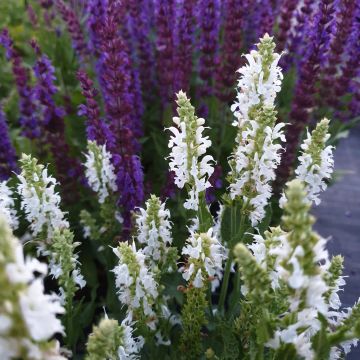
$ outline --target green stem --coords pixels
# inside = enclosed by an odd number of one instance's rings
[[[225,269],[223,281],[220,294],[219,304],[218,308],[219,312],[223,312],[224,310],[225,300],[227,292],[229,282],[231,267],[233,260],[233,255],[232,251],[230,251],[229,256],[227,260]]]
[[[230,245],[229,253],[229,257],[226,264],[223,281],[220,294],[219,305],[219,311],[224,313],[225,300],[226,298],[229,282],[231,267],[233,260],[233,255],[232,250],[233,246],[232,241],[234,239],[230,239],[229,243]],[[240,234],[239,238],[240,238],[239,242],[243,242],[242,241],[245,231],[244,224],[245,226],[245,210],[248,203],[244,203],[242,207],[240,225]],[[240,274],[237,277],[234,291],[238,294],[240,289]],[[231,211],[231,222],[232,234],[233,232],[233,227],[235,223],[236,219],[236,212],[234,215],[234,211]]]

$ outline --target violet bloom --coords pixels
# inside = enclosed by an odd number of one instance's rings
[[[134,51],[132,52],[134,56],[132,60],[136,63],[139,70],[139,77],[141,85],[145,89],[150,89],[155,87],[155,74],[154,69],[155,63],[153,42],[150,38],[151,34],[151,26],[155,16],[151,1],[145,0],[139,0],[137,1],[130,1],[128,5],[129,7],[129,30],[133,36],[131,36],[133,43]],[[145,95],[151,98],[154,95],[147,91],[146,90]]]
[[[105,111],[110,124],[110,128],[119,144],[123,147],[128,142],[124,142],[122,138],[129,132],[135,135],[141,133],[141,122],[136,116],[136,112],[134,108],[134,99],[131,66],[126,46],[118,30],[117,13],[119,7],[123,6],[120,1],[113,0],[109,0],[107,12],[102,28],[100,29],[101,45],[101,56],[97,65],[99,75],[99,79],[105,104]],[[126,148],[127,154],[139,150],[139,143],[135,136],[131,136],[130,149]]]
[[[284,68],[285,72],[292,65],[294,61],[301,57],[300,51],[303,51],[303,49],[300,45],[304,43],[305,29],[310,24],[313,11],[314,7],[314,0],[304,0],[300,7],[296,10],[294,18],[295,22],[293,29],[288,36],[287,54],[281,59],[280,65]]]
[[[356,0],[343,0],[340,4],[340,10],[336,17],[337,19],[337,24],[335,33],[330,44],[329,55],[328,53],[326,66],[323,72],[323,77],[321,80],[321,101],[335,107],[339,104],[339,99],[334,93],[334,85],[339,64],[341,64],[348,38],[351,36],[351,32],[354,18],[356,22],[355,16]]]
[[[111,132],[114,134],[116,145],[116,153],[112,152],[112,159],[117,175],[117,185],[119,193],[119,205],[123,207],[123,212],[125,236],[131,225],[131,211],[137,206],[141,205],[144,197],[143,186],[143,174],[140,160],[136,154],[139,149],[139,144],[136,136],[139,132],[139,125],[140,119],[136,119],[136,112],[134,112],[134,96],[132,92],[133,88],[131,67],[125,44],[118,30],[118,20],[119,12],[123,11],[121,2],[114,0],[109,0],[105,17],[104,22],[100,30],[101,46],[101,55],[98,64],[99,77],[105,104],[105,111]]]
[[[5,115],[0,105],[0,182],[8,180],[11,176],[13,172],[18,172],[18,168],[16,162],[17,159],[15,150],[12,144],[10,139],[8,126],[6,120]]]
[[[219,16],[219,0],[201,0],[199,6],[199,13],[200,35],[199,46],[200,50],[199,69],[199,75],[202,81],[202,84],[200,90],[200,98],[213,95],[213,77],[216,64],[215,65],[215,60],[218,48]]]
[[[159,85],[159,89],[163,104],[164,105],[173,101],[175,93],[173,87],[174,57],[174,51],[173,34],[172,30],[174,25],[174,10],[175,0],[159,0],[157,3],[158,6],[156,20],[156,62],[157,74]]]
[[[244,23],[244,19],[246,15],[246,10],[248,6],[248,1],[228,0],[224,0],[224,29],[221,49],[218,60],[219,64],[217,68],[216,77],[216,84],[217,96],[224,102],[229,102],[233,100],[235,96],[235,85],[237,78],[236,70],[238,70],[243,62],[242,53],[242,30]]]
[[[26,7],[28,17],[30,22],[33,27],[37,27],[38,25],[38,19],[37,15],[34,10],[33,8],[29,3]]]
[[[56,0],[56,6],[63,20],[67,24],[67,28],[72,40],[73,46],[77,54],[83,62],[87,58],[89,54],[88,46],[84,38],[83,31],[78,18],[76,14],[73,9],[72,9],[66,4],[61,0]]]
[[[359,84],[356,79],[359,75],[360,65],[360,20],[359,22],[360,14],[360,6],[357,2],[354,20],[350,32],[350,36],[346,48],[346,60],[339,69],[339,75],[335,82],[333,85],[335,94],[333,106],[338,107],[342,104],[344,95],[350,90],[352,90],[353,98],[351,101],[350,106],[355,109],[354,105],[359,97],[360,90],[359,88]]]
[[[74,189],[78,180],[83,180],[81,165],[78,160],[73,158],[70,154],[70,149],[65,138],[64,109],[57,106],[54,100],[54,95],[58,92],[54,83],[56,79],[55,72],[50,60],[46,55],[41,53],[36,41],[32,41],[32,45],[37,55],[37,60],[34,66],[34,72],[37,82],[34,91],[35,95],[40,107],[43,120],[42,122],[47,141],[50,145],[51,152],[54,158],[59,181],[63,185],[64,195],[69,194],[75,194]],[[76,200],[70,197],[66,200]]]
[[[87,75],[84,71],[80,71],[76,74],[82,88],[82,93],[86,100],[86,104],[81,104],[79,107],[78,115],[87,117],[86,129],[87,133],[87,139],[92,141],[96,141],[97,145],[102,145],[107,144],[107,148],[111,151],[115,151],[115,140],[113,134],[110,132],[109,127],[100,117],[100,109],[96,100],[96,97],[98,93],[96,89],[93,86],[93,82]]]
[[[278,168],[276,186],[278,191],[289,177],[293,163],[294,163],[298,146],[302,132],[310,120],[310,112],[314,105],[314,95],[316,91],[315,86],[319,78],[319,74],[323,55],[329,38],[329,29],[332,24],[334,12],[333,0],[323,0],[319,5],[317,13],[312,27],[309,31],[307,46],[307,50],[299,66],[299,72],[291,111],[289,115],[289,121],[291,125],[287,127],[286,136],[286,150],[282,157],[281,164]]]
[[[38,138],[40,135],[39,121],[37,115],[33,90],[29,83],[29,74],[27,70],[24,66],[21,58],[16,49],[14,48],[12,39],[10,38],[8,30],[4,29],[0,34],[0,44],[6,49],[6,57],[12,64],[12,72],[14,76],[19,96],[19,106],[20,116],[19,121],[22,128],[22,134],[31,139]]]
[[[88,18],[87,22],[87,26],[90,37],[89,41],[89,45],[90,49],[95,56],[98,57],[100,53],[100,29],[104,21],[105,14],[106,10],[106,0],[88,0],[87,10]]]
[[[291,26],[293,14],[296,7],[298,3],[298,0],[287,0],[282,2],[280,13],[279,24],[279,28],[278,32],[276,36],[277,42],[277,50],[279,53],[285,49],[287,41],[288,41],[289,33]]]
[[[187,0],[178,5],[176,17],[178,19],[176,37],[174,40],[175,45],[174,50],[174,70],[175,74],[174,83],[174,91],[177,92],[181,90],[189,93],[190,85],[190,81],[192,69],[193,46],[194,28],[195,0]]]

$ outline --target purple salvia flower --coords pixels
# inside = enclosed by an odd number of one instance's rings
[[[13,172],[18,172],[18,168],[16,162],[17,158],[15,150],[10,140],[9,131],[5,115],[0,105],[0,182],[8,180],[11,176]]]
[[[268,33],[270,35],[274,34],[273,33],[274,19],[274,12],[272,7],[271,0],[266,0],[258,2],[258,10],[260,14],[258,27],[255,27],[258,29],[257,34],[257,38],[260,38],[264,36],[264,34]]]
[[[113,156],[113,162],[117,171],[117,179],[116,183],[120,194],[119,203],[123,209],[123,235],[125,238],[129,235],[132,224],[132,211],[142,203],[144,199],[143,173],[140,158],[135,155],[128,155],[126,154],[122,156]]]
[[[19,104],[20,116],[19,121],[22,128],[22,134],[31,139],[36,138],[40,136],[40,128],[35,106],[33,89],[31,87],[29,83],[29,75],[28,71],[24,66],[21,57],[13,46],[13,42],[9,35],[8,30],[4,29],[0,34],[0,44],[6,49],[6,58],[12,62],[12,70],[15,80],[19,97]]]
[[[100,29],[104,21],[106,10],[106,0],[89,0],[88,2],[87,11],[88,15],[87,26],[90,37],[89,46],[93,54],[98,57],[100,53]]]
[[[222,44],[221,50],[219,55],[216,75],[216,84],[217,96],[224,102],[230,102],[235,96],[235,85],[237,77],[236,70],[239,69],[243,61],[241,54],[242,54],[242,30],[246,14],[246,10],[248,5],[247,1],[229,0],[224,0],[224,26]]]
[[[102,145],[107,144],[107,148],[111,151],[115,151],[115,140],[113,135],[110,131],[109,126],[100,117],[100,109],[96,100],[96,97],[98,93],[96,89],[93,86],[93,82],[87,75],[84,71],[80,71],[76,74],[79,81],[82,89],[82,93],[86,100],[86,105],[82,104],[79,106],[78,115],[85,116],[87,120],[86,127],[87,135],[87,139],[92,141],[96,141],[97,144]]]
[[[314,0],[304,0],[300,7],[296,10],[294,18],[295,18],[295,24],[292,31],[289,35],[288,42],[288,49],[286,56],[283,57],[280,63],[286,72],[289,68],[297,57],[302,56],[298,54],[298,51],[304,49],[300,49],[300,45],[303,43],[305,32],[305,27],[308,26],[311,20],[311,16],[313,11]]]
[[[101,42],[101,56],[98,63],[99,79],[105,103],[105,111],[110,124],[110,128],[121,147],[129,146],[129,148],[125,147],[127,153],[131,154],[139,149],[139,144],[135,136],[131,136],[130,143],[123,141],[122,137],[128,138],[127,133],[137,134],[142,131],[139,128],[139,120],[136,120],[136,113],[134,107],[134,95],[132,91],[133,87],[132,81],[131,66],[126,46],[118,30],[117,15],[122,2],[115,0],[110,0],[109,3],[104,23],[100,30]]]
[[[56,5],[57,9],[61,16],[63,20],[67,25],[67,28],[72,40],[73,46],[77,54],[83,62],[88,56],[89,54],[89,49],[84,37],[83,31],[78,18],[75,12],[66,4],[61,0],[56,0]]]
[[[181,90],[189,93],[190,85],[190,81],[192,69],[193,41],[195,6],[195,0],[187,0],[178,4],[177,13],[178,24],[177,28],[174,51],[174,69],[175,73],[174,84],[174,91],[177,92]]]
[[[203,83],[200,90],[200,97],[209,96],[213,95],[213,86],[212,81],[215,68],[215,60],[218,48],[219,16],[219,0],[201,0],[199,7],[200,38],[199,43],[200,50],[199,69],[199,75]]]
[[[135,134],[139,134],[139,120],[135,121],[136,113],[134,110],[134,100],[131,66],[127,52],[126,46],[118,30],[118,17],[120,13],[123,13],[122,2],[114,0],[109,0],[105,18],[103,25],[100,30],[101,44],[101,55],[98,65],[100,83],[105,104],[105,112],[110,125],[110,130],[114,134],[116,143],[116,153],[112,152],[112,158],[117,174],[117,182],[118,190],[120,195],[119,202],[123,209],[124,225],[125,236],[131,224],[131,211],[137,206],[141,205],[144,197],[143,186],[143,174],[140,159],[135,155],[139,148],[139,144]]]
[[[30,22],[33,27],[37,27],[38,25],[38,19],[37,15],[34,10],[33,8],[29,3],[26,7],[28,17]]]
[[[286,150],[282,158],[281,164],[278,168],[277,173],[277,181],[276,185],[278,190],[285,183],[290,174],[292,165],[295,161],[297,149],[301,135],[305,127],[310,122],[310,112],[314,105],[314,95],[316,91],[315,85],[319,78],[319,73],[325,48],[328,43],[329,33],[329,29],[333,20],[334,11],[333,0],[321,0],[317,13],[315,17],[313,26],[309,32],[307,46],[307,51],[304,55],[302,61],[299,65],[299,72],[291,111],[289,115],[289,121],[291,125],[287,127],[286,136]]]
[[[78,180],[82,181],[83,177],[81,165],[79,161],[70,156],[70,148],[65,139],[65,129],[64,118],[65,112],[63,108],[57,106],[53,98],[58,91],[54,83],[56,79],[54,68],[46,54],[42,54],[36,42],[33,40],[31,44],[35,51],[37,56],[37,60],[34,66],[34,72],[37,82],[34,90],[36,98],[39,104],[43,118],[42,124],[46,136],[46,140],[50,145],[51,152],[54,159],[58,177],[60,182],[63,186],[64,195],[71,194],[66,200],[69,201],[76,201],[72,194],[76,194],[76,184]]]
[[[293,16],[295,10],[299,0],[287,0],[282,2],[280,10],[279,24],[279,28],[278,32],[276,36],[277,42],[277,51],[280,52],[286,48],[286,44],[288,40],[290,28],[291,28],[291,23]]]
[[[173,60],[174,60],[173,28],[174,20],[174,0],[158,0],[157,5],[156,28],[157,32],[156,37],[156,60],[157,76],[159,84],[159,89],[163,104],[164,105],[173,101],[174,97],[173,80],[174,64]]]
[[[335,106],[338,104],[338,100],[333,91],[333,86],[337,72],[338,66],[340,64],[344,54],[343,54],[347,40],[351,33],[351,30],[355,13],[355,7],[356,5],[355,0],[344,0],[340,5],[340,10],[336,17],[338,19],[335,33],[332,39],[325,69],[323,71],[323,77],[321,80],[320,94],[322,102],[331,105]]]
[[[341,120],[348,120],[353,117],[359,115],[358,110],[359,106],[360,88],[359,80],[360,72],[360,21],[358,20],[360,17],[360,4],[356,4],[357,8],[355,14],[353,25],[351,30],[351,34],[347,46],[346,62],[340,67],[339,73],[340,73],[334,85],[335,91],[335,98],[336,102],[332,106],[340,107],[341,104],[344,108],[339,113]],[[349,92],[350,92],[352,96],[349,104],[348,105],[343,96]]]
[[[152,2],[145,0],[140,0],[136,1],[130,1],[128,5],[129,7],[129,14],[130,18],[129,25],[132,35],[134,50],[132,53],[136,59],[132,59],[138,65],[140,82],[144,89],[150,89],[155,87],[155,75],[154,66],[155,68],[154,48],[153,43],[150,38],[151,32],[151,25],[155,16],[153,7],[151,6]],[[153,94],[149,94],[149,92],[145,92],[145,96],[153,97]]]

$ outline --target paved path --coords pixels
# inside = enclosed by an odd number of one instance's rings
[[[328,244],[328,249],[331,254],[340,254],[344,256],[344,263],[345,267],[344,274],[350,276],[346,281],[345,291],[341,295],[341,299],[344,306],[351,306],[360,296],[360,126],[352,129],[349,138],[342,141],[335,153],[335,170],[341,174],[341,178],[325,192],[321,196],[322,202],[313,212],[317,218],[316,229],[323,237],[330,237]],[[347,359],[355,360],[360,360],[360,342],[359,347],[353,350]]]

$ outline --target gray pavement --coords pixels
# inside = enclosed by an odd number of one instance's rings
[[[352,128],[349,138],[343,140],[335,151],[335,171],[342,177],[324,192],[321,197],[322,203],[313,210],[313,214],[317,217],[315,228],[323,237],[329,237],[328,246],[329,253],[334,255],[339,254],[344,255],[344,274],[348,276],[344,292],[340,296],[344,306],[351,306],[360,297],[360,127]],[[347,359],[355,360],[360,360],[360,343],[358,348],[353,350]]]

